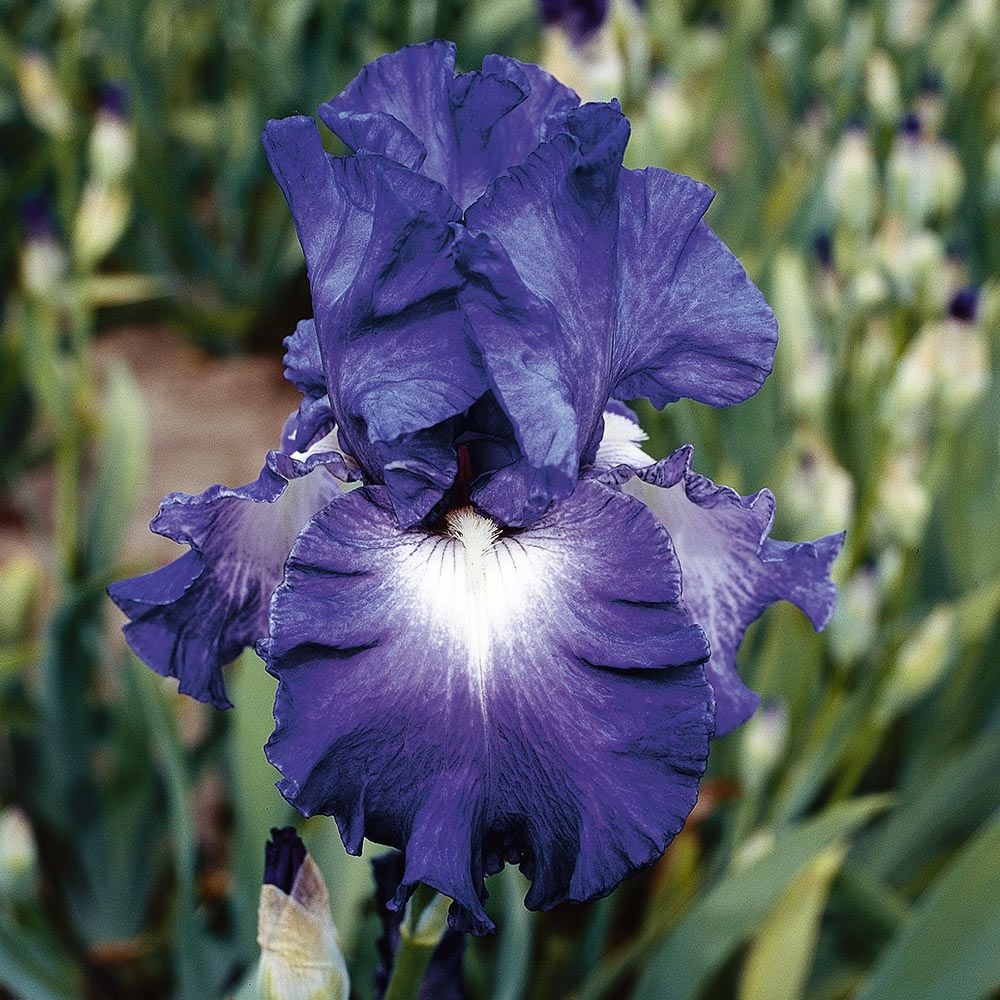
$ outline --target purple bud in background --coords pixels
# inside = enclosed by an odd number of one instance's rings
[[[98,112],[105,115],[123,120],[128,119],[128,90],[122,82],[110,81],[102,85],[98,91],[96,104]]]
[[[18,207],[18,214],[21,227],[25,240],[36,241],[55,239],[57,234],[54,218],[52,214],[50,201],[47,196],[40,192],[33,192],[22,199]]]
[[[833,241],[830,233],[825,231],[814,234],[812,244],[812,248],[817,260],[822,267],[827,268],[831,267],[833,262]]]
[[[544,22],[549,25],[557,25],[563,28],[574,40],[581,41],[598,29],[606,20],[609,9],[609,0],[540,0],[540,9]]]
[[[966,322],[974,322],[977,318],[979,294],[975,287],[969,286],[956,291],[950,302],[948,312],[951,317]]]
[[[917,139],[921,136],[922,130],[922,123],[920,117],[914,112],[910,112],[905,115],[900,124],[900,133],[912,139]]]

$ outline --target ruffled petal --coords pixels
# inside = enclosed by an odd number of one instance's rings
[[[481,934],[493,928],[484,908],[484,876],[516,861],[533,884],[525,902],[536,909],[608,893],[625,877],[658,857],[693,807],[712,729],[712,696],[700,664],[709,653],[704,635],[679,603],[679,572],[666,534],[639,502],[597,482],[582,482],[571,498],[551,508],[531,529],[500,535],[493,522],[467,508],[451,513],[443,530],[397,530],[381,488],[359,489],[321,511],[297,539],[272,605],[269,637],[259,648],[279,681],[269,758],[283,775],[278,788],[301,813],[335,815],[348,851],[359,853],[364,837],[405,850],[406,868],[394,905],[401,906],[417,881],[429,884],[453,899],[452,925]]]
[[[159,674],[177,678],[181,692],[221,708],[231,707],[224,685],[223,667],[266,634],[268,602],[281,577],[282,567],[298,532],[312,515],[341,493],[336,479],[327,469],[346,471],[343,455],[321,448],[302,460],[273,451],[256,482],[240,487],[213,486],[198,496],[176,493],[166,497],[151,525],[153,531],[191,547],[189,552],[157,571],[111,584],[109,595],[130,620],[122,630],[138,657]]]
[[[386,156],[443,184],[461,208],[470,205],[494,179],[533,151],[541,140],[547,117],[579,104],[577,96],[540,69],[502,56],[488,56],[481,71],[455,75],[455,45],[442,40],[408,46],[369,63],[341,94],[317,109],[322,120],[352,151],[365,150]]]
[[[470,407],[487,389],[476,353],[467,340],[456,296],[462,280],[456,269],[458,209],[441,186],[386,159],[366,154],[332,159],[325,153],[314,121],[300,117],[269,122],[263,136],[272,168],[289,202],[306,259],[312,291],[318,347],[329,398],[344,447],[359,462],[367,481],[386,484],[404,526],[427,515],[454,477],[455,462],[450,420]],[[313,385],[306,330],[289,347],[293,372],[309,371],[302,384]],[[407,483],[421,475],[423,487],[399,494],[386,467],[407,468]]]
[[[375,999],[382,1000],[389,982],[401,941],[401,927],[403,915],[398,909],[390,909],[389,905],[397,893],[405,872],[405,860],[399,852],[390,852],[373,859],[372,864],[376,887],[375,893],[378,913],[382,926],[382,934],[376,942],[379,960],[375,975]],[[463,984],[463,961],[466,944],[465,935],[449,928],[444,933],[430,960],[418,993],[418,1000],[464,1000],[466,994]]]
[[[592,464],[601,435],[601,413],[609,397],[624,399],[646,396],[658,407],[684,396],[715,405],[734,403],[756,392],[770,370],[777,336],[773,314],[738,262],[701,219],[713,195],[705,185],[664,170],[629,171],[620,168],[629,126],[615,103],[587,105],[563,115],[554,137],[493,185],[465,214],[478,248],[468,262],[469,285],[461,293],[492,389],[510,418],[524,456],[520,465],[504,471],[501,484],[482,483],[477,502],[508,524],[528,524],[550,500],[564,496],[581,464]],[[522,511],[501,508],[493,494],[517,503],[516,479],[523,479],[522,493],[540,492]],[[535,416],[540,412],[558,414],[559,440]]]
[[[702,220],[713,193],[698,181],[660,169],[649,168],[639,171],[624,170],[621,179],[621,220],[618,249],[618,296],[612,393],[617,399],[649,398],[657,408],[684,397],[720,407],[742,401],[758,390],[771,370],[777,339],[777,323],[761,292],[750,280],[737,259]]]
[[[596,450],[602,411],[609,395],[608,375],[613,347],[614,267],[618,214],[618,178],[630,127],[616,105],[588,105],[566,115],[562,131],[497,182],[466,214],[477,252],[462,259],[470,279],[463,293],[463,303],[494,394],[510,419],[523,455],[523,468],[514,472],[526,481],[521,496],[507,482],[501,491],[484,481],[473,496],[477,503],[505,524],[529,524],[553,501],[573,491],[582,457]],[[497,499],[508,499],[514,506],[502,507]]]
[[[843,532],[808,543],[790,543],[769,539],[774,513],[774,497],[766,489],[746,498],[695,473],[691,466],[692,447],[684,446],[664,460],[641,468],[620,466],[601,476],[603,482],[621,482],[625,491],[644,502],[668,531],[682,569],[684,604],[709,637],[712,654],[706,669],[716,697],[716,733],[721,736],[753,715],[759,697],[744,686],[737,672],[736,655],[748,626],[774,602],[787,599],[801,609],[817,631],[826,627],[836,604],[836,587],[828,575],[845,538]]]

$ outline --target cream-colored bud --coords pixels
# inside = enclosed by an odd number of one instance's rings
[[[348,974],[331,915],[328,892],[321,873],[311,858],[307,855],[296,875],[290,895],[271,883],[262,885],[259,908],[258,941],[261,949],[260,984],[264,1000],[348,1000],[350,989]]]
[[[656,137],[663,163],[687,150],[694,131],[695,120],[691,105],[676,81],[662,76],[653,82],[647,100],[647,117]]]
[[[879,607],[878,574],[874,568],[864,566],[840,585],[836,609],[828,627],[828,639],[833,656],[838,663],[846,665],[855,662],[871,647],[877,631]]]
[[[544,30],[542,65],[551,73],[576,91],[583,101],[605,101],[621,95],[625,79],[625,62],[616,41],[611,22],[607,21],[582,43],[575,43],[561,28],[554,27]]]
[[[880,700],[878,711],[883,718],[892,719],[913,706],[941,677],[949,661],[953,645],[952,640],[955,624],[954,608],[949,605],[940,605],[932,611],[900,649]]]
[[[743,779],[749,789],[759,791],[774,771],[784,751],[788,733],[788,716],[784,707],[777,704],[761,706],[744,726],[740,762]]]
[[[119,184],[129,172],[133,164],[135,156],[135,137],[132,125],[119,115],[99,112],[89,138],[89,162],[93,180],[102,186],[113,187]]]
[[[34,837],[29,821],[23,811],[16,807],[9,807],[0,811],[0,898],[22,895],[34,879],[37,867],[37,852]]]
[[[31,295],[40,298],[52,298],[58,291],[64,282],[68,273],[68,257],[63,247],[55,238],[47,237],[29,239],[22,245],[20,253],[20,270],[22,286]]]
[[[987,388],[991,379],[988,347],[981,331],[976,324],[951,318],[928,324],[919,332],[902,357],[892,381],[883,398],[880,415],[884,424],[898,440],[910,440],[921,434],[928,434],[938,420],[947,427],[954,426]]]
[[[127,227],[131,212],[131,203],[126,189],[117,187],[109,188],[93,182],[85,186],[74,222],[73,239],[73,249],[76,260],[84,269],[97,265],[120,239]]]
[[[923,466],[921,458],[916,452],[899,450],[890,456],[883,471],[876,507],[873,512],[873,531],[881,543],[896,542],[911,547],[919,543],[923,536],[930,509],[930,498],[918,478]]]
[[[863,129],[851,128],[844,132],[833,152],[826,175],[825,188],[827,199],[838,220],[849,229],[858,233],[869,232],[874,221],[879,199],[879,183],[877,165],[868,134]]]
[[[72,126],[72,112],[48,60],[39,50],[25,50],[18,58],[16,75],[22,103],[26,116],[42,131],[57,137],[65,136]]]
[[[883,121],[895,121],[899,116],[902,109],[899,78],[894,63],[887,53],[878,49],[869,58],[866,66],[865,85],[867,101],[874,114]]]
[[[785,465],[781,490],[783,510],[794,522],[798,530],[812,537],[822,536],[842,529],[852,518],[854,503],[854,483],[848,472],[838,464],[828,444],[817,434],[810,432],[800,432],[796,438]]]

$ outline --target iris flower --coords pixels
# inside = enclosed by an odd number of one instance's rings
[[[191,548],[176,563],[112,587],[112,595],[131,620],[124,631],[136,654],[196,698],[226,707],[222,665],[253,643],[278,681],[274,733],[265,749],[285,798],[305,815],[334,815],[348,851],[359,854],[364,837],[405,851],[405,868],[393,905],[401,907],[419,881],[451,897],[454,928],[490,932],[484,877],[514,862],[532,883],[525,903],[540,909],[598,897],[661,855],[695,803],[711,739],[747,719],[758,701],[736,674],[735,655],[748,625],[779,598],[797,603],[817,629],[828,621],[836,594],[827,575],[842,536],[797,545],[769,539],[775,502],[767,491],[746,498],[695,473],[689,447],[655,463],[641,451],[642,431],[621,401],[644,397],[660,408],[683,397],[719,407],[738,402],[757,391],[771,369],[776,337],[774,315],[737,260],[702,219],[713,194],[705,185],[662,169],[623,169],[629,124],[616,102],[586,105],[540,68],[500,56],[488,56],[481,71],[455,75],[453,45],[433,41],[381,57],[317,113],[351,152],[329,156],[313,119],[299,116],[268,123],[263,140],[305,254],[315,313],[287,340],[286,372],[303,400],[254,484],[167,496],[151,528]]]

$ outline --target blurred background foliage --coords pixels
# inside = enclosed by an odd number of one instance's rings
[[[607,26],[583,47],[540,27],[532,0],[185,2],[181,0],[0,0],[0,987],[0,994],[27,1000],[172,996],[188,1000],[232,996],[253,966],[263,843],[269,826],[293,821],[260,750],[269,732],[273,682],[249,652],[231,671],[234,711],[217,714],[183,698],[126,654],[103,589],[110,580],[174,554],[143,530],[162,492],[250,480],[292,402],[280,378],[280,341],[310,309],[299,249],[258,140],[265,119],[315,108],[379,53],[435,34],[456,40],[464,69],[492,50],[543,63],[590,98],[620,97],[634,124],[629,165],[660,164],[709,182],[719,193],[708,218],[766,290],[782,325],[774,376],[751,402],[721,413],[687,402],[642,415],[656,457],[685,440],[695,444],[700,470],[745,492],[770,484],[778,495],[778,537],[800,539],[847,527],[838,614],[821,637],[787,604],[772,609],[747,637],[741,667],[765,703],[749,725],[716,743],[697,811],[661,861],[602,901],[538,916],[522,909],[522,878],[511,869],[490,882],[500,935],[471,944],[465,965],[468,996],[501,1000],[731,998],[742,1000],[975,1000],[1000,989],[1000,393],[993,375],[1000,361],[1000,13],[992,0],[648,2],[642,11],[621,0]],[[377,931],[367,862],[345,856],[331,821],[296,821],[326,875],[357,998],[371,997]]]

